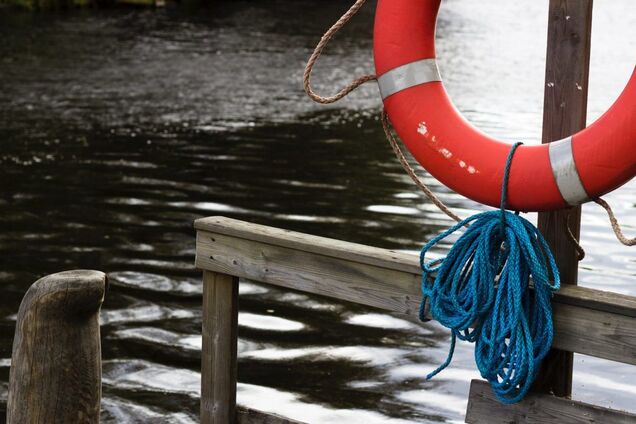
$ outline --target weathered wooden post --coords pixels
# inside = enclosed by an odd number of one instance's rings
[[[99,313],[106,289],[106,275],[96,271],[79,270],[63,272],[47,276],[35,282],[28,290],[20,306],[19,310],[13,347],[6,421],[10,424],[51,423],[99,423],[101,388],[101,355]]]
[[[567,137],[586,126],[587,101],[591,42],[593,0],[550,0],[544,106],[543,143],[547,143]],[[567,211],[540,213],[538,220],[539,228],[549,243],[560,271],[562,284],[577,284],[578,272],[578,264],[577,253],[573,244],[568,238],[565,230]],[[553,349],[543,362],[542,369],[535,383],[535,389],[540,392],[551,393],[558,396],[571,396],[573,353]],[[580,206],[571,210],[570,225],[575,238],[579,239],[581,210]]]
[[[237,358],[238,300],[238,278],[228,275],[204,270],[203,277],[203,301],[201,385],[201,424],[229,424],[235,422],[236,412]]]

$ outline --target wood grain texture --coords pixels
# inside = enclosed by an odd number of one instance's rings
[[[591,41],[593,0],[550,0],[549,13],[543,124],[543,144],[567,137],[586,126],[587,103]],[[569,213],[572,232],[578,240],[580,233],[581,210],[580,206],[569,211],[559,211],[539,213],[538,226],[548,242],[555,257],[560,273],[562,284],[576,284],[578,276],[578,264],[577,253],[564,228]],[[534,387],[535,390],[560,396],[567,396],[571,395],[573,357],[572,353],[552,350],[544,360]]]
[[[490,387],[486,382],[478,380],[472,380],[466,417],[466,422],[472,424],[598,424],[602,423],[623,424],[636,424],[636,415],[544,394],[529,393],[524,400],[514,405],[503,405],[496,399]]]
[[[101,353],[99,319],[99,311],[106,291],[106,275],[100,272],[79,270],[58,273],[41,278],[29,288],[19,308],[13,347],[7,413],[8,424],[45,423],[99,423],[101,388]]]
[[[314,236],[302,235],[312,248],[310,252],[296,248],[291,248],[219,234],[213,234],[199,231],[197,235],[197,246],[196,267],[206,269],[285,287],[411,315],[418,311],[420,294],[420,273],[411,273],[315,253],[317,246],[310,243]],[[410,264],[416,264],[417,259],[410,255]],[[299,238],[300,234],[295,232],[294,237]],[[329,254],[333,249],[326,248]]]
[[[238,278],[226,274],[208,271],[203,272],[203,297],[201,387],[201,424],[229,424],[233,422],[236,412],[237,340],[238,318]]]
[[[412,260],[415,255],[397,251],[377,248],[365,245],[315,236],[309,237],[305,234],[251,223],[220,216],[213,216],[196,220],[194,225],[197,230],[265,243],[311,253],[317,253],[321,255],[396,270],[415,273],[419,273],[420,269],[418,264]]]
[[[395,257],[388,251],[367,246],[361,251],[354,251],[358,245],[336,241],[330,246],[329,239],[291,232],[276,232],[272,228],[267,243],[262,242],[263,226],[242,222],[241,232],[230,235],[201,231],[197,232],[196,267],[203,269],[370,306],[413,316],[417,315],[421,296],[420,289],[421,273],[416,256],[404,254]],[[554,298],[555,318],[555,346],[567,350],[628,363],[636,364],[636,327],[633,322],[636,311],[636,298],[574,286],[567,286]],[[337,254],[339,248],[346,248],[351,260]],[[227,220],[226,225],[234,225],[235,220]],[[252,241],[251,230],[258,235]],[[383,259],[373,264],[378,257]]]
[[[554,302],[554,323],[555,331],[553,346],[561,351],[576,352],[629,364],[636,365],[636,328],[633,317],[617,314],[613,314],[600,311],[563,304]]]
[[[238,424],[303,424],[302,422],[290,419],[274,414],[270,414],[253,409],[241,406],[237,407],[236,422]]]
[[[631,296],[627,296],[612,292],[583,288],[572,285],[566,285],[554,296],[557,303],[579,306],[584,308],[622,315],[633,318],[636,318],[636,297]]]

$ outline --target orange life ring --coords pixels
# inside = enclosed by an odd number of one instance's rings
[[[376,72],[385,109],[395,129],[409,150],[426,170],[448,187],[473,200],[495,207],[499,206],[503,169],[511,145],[489,137],[467,122],[456,110],[443,87],[435,59],[435,25],[441,0],[378,0],[374,32],[374,51]],[[561,209],[570,205],[578,205],[618,188],[636,175],[636,67],[624,91],[608,111],[589,127],[568,138],[541,145],[521,146],[516,152],[510,176],[507,207],[521,211],[541,211]]]

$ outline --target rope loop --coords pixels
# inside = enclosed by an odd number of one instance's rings
[[[505,227],[505,213],[508,190],[509,179],[511,168],[512,161],[517,148],[523,144],[522,142],[515,142],[512,146],[508,154],[504,170],[504,174],[502,184],[501,198],[500,202],[501,218],[501,224],[502,228]]]
[[[581,245],[577,237],[575,236],[571,226],[570,217],[571,219],[573,209],[571,208],[567,210],[567,211],[564,217],[563,228],[566,235],[568,239],[575,249],[576,251],[578,261],[582,261],[585,257],[586,253],[584,249]]]
[[[343,98],[360,86],[370,81],[376,80],[376,75],[371,74],[362,76],[349,83],[348,85],[332,96],[323,96],[316,94],[311,85],[310,78],[315,64],[326,46],[333,37],[343,26],[347,24],[350,20],[359,10],[367,0],[357,0],[346,13],[325,33],[311,55],[306,65],[303,76],[303,86],[306,93],[313,101],[323,104],[328,104],[336,102]]]
[[[551,301],[552,293],[560,287],[558,268],[546,241],[534,225],[518,214],[504,210],[510,170],[514,152],[520,143],[516,143],[512,148],[507,160],[502,187],[501,209],[479,213],[459,222],[427,243],[421,250],[420,263],[423,271],[422,288],[423,299],[420,308],[420,319],[426,319],[425,312],[429,311],[432,317],[451,330],[451,341],[448,355],[444,363],[428,375],[426,379],[431,379],[451,363],[457,338],[475,343],[475,360],[482,377],[489,381],[498,399],[508,404],[520,401],[530,388],[538,372],[541,360],[546,356],[552,344],[553,332]],[[444,258],[426,262],[426,255],[436,244],[463,227],[468,227]]]

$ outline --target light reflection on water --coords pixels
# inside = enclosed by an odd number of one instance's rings
[[[193,268],[195,218],[216,214],[377,246],[413,251],[450,221],[419,194],[393,157],[379,126],[377,88],[367,85],[337,106],[318,107],[305,98],[299,85],[304,61],[323,30],[343,12],[345,3],[303,0],[219,1],[210,12],[190,14],[183,10],[87,11],[54,16],[17,14],[0,10],[0,180],[0,252],[3,262],[0,279],[0,397],[5,398],[16,309],[26,288],[40,275],[70,268],[94,268],[108,271],[111,284],[102,316],[104,344],[104,423],[198,422],[201,296],[200,276]],[[248,282],[240,283],[239,403],[307,421],[333,423],[460,422],[465,408],[469,380],[476,377],[471,348],[460,344],[452,367],[430,383],[423,377],[446,358],[447,332],[434,323],[422,324],[370,309]],[[501,138],[531,142],[540,138],[547,2],[446,0],[440,17],[439,55],[443,77],[457,107],[479,128]],[[629,0],[596,1],[589,119],[597,118],[619,93],[635,65],[629,54],[636,46],[636,13]],[[614,240],[601,209],[592,205],[584,206],[583,243],[589,254],[581,265],[581,284],[635,295],[636,261],[631,253]],[[371,69],[371,4],[334,41],[316,67],[316,88],[326,92]],[[634,411],[633,369],[623,365],[576,356],[575,398]],[[634,181],[608,197],[629,234],[636,232]],[[424,174],[438,195],[464,217],[483,207],[452,193]]]

